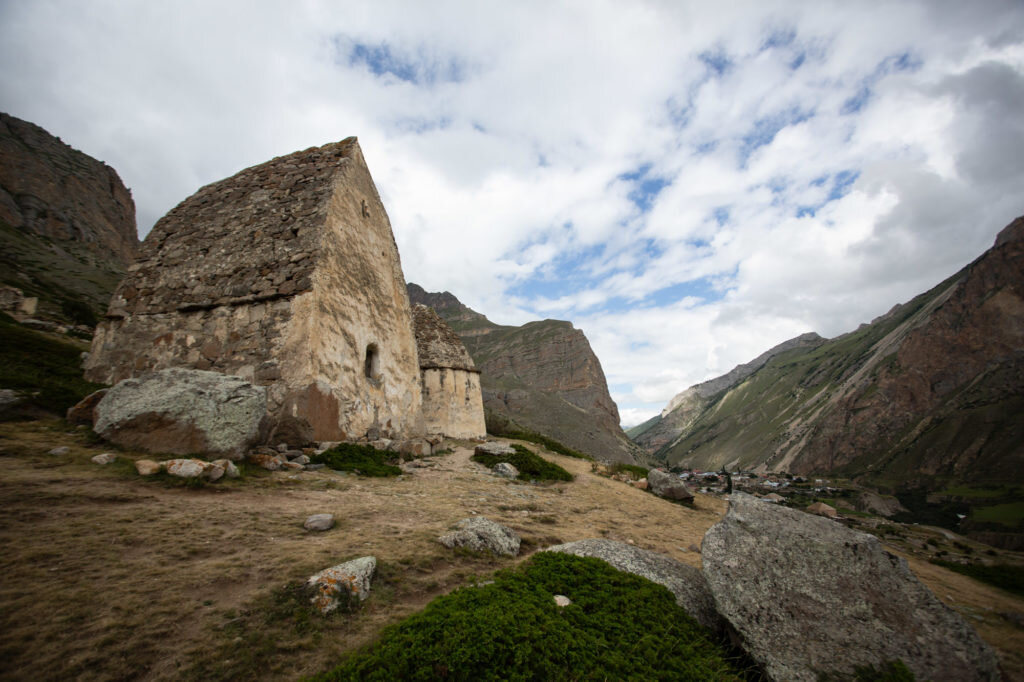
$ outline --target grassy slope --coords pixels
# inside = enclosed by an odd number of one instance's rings
[[[62,416],[66,410],[90,393],[104,386],[86,381],[82,378],[81,353],[88,348],[88,344],[25,328],[15,322],[8,316],[0,314],[0,388],[15,389],[29,394],[28,403],[37,408]]]
[[[916,298],[891,317],[829,341],[812,349],[795,349],[778,355],[745,380],[711,398],[705,411],[684,436],[655,454],[672,465],[681,464],[707,469],[716,469],[727,464],[749,468],[771,460],[776,447],[783,443],[787,429],[794,420],[811,418],[822,400],[830,395],[871,357],[873,346],[952,284],[952,278]]]

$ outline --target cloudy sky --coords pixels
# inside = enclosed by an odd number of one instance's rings
[[[277,155],[357,135],[390,215],[407,279],[434,291],[448,290],[498,323],[514,324],[545,318],[569,319],[589,336],[627,426],[654,414],[678,391],[724,371],[801,332],[839,335],[929,288],[980,254],[1004,225],[1024,210],[1024,5],[1017,1],[816,2],[485,2],[215,2],[0,0],[0,110],[41,125],[61,139],[115,167],[134,194],[142,237],[162,214],[201,186]]]

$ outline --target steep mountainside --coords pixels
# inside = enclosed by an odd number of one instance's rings
[[[1024,296],[1024,218],[1019,218],[1002,231],[991,249],[951,278],[854,332],[821,343],[811,342],[775,354],[752,373],[724,383],[711,394],[695,386],[674,399],[668,410],[637,437],[655,445],[659,434],[680,433],[659,447],[656,456],[670,463],[715,470],[723,466],[801,473],[834,473],[893,487],[919,486],[933,490],[944,482],[1011,485],[1024,481]]]
[[[20,288],[26,296],[40,297],[40,314],[63,318],[89,317],[83,306],[97,315],[104,311],[113,290],[138,252],[134,201],[115,171],[105,164],[68,146],[36,125],[0,113],[0,283]]]
[[[609,394],[601,365],[582,331],[563,321],[549,320],[528,323],[522,327],[500,326],[465,306],[449,293],[428,293],[415,284],[408,284],[410,302],[432,306],[461,337],[481,374],[484,403],[489,429],[504,423],[538,432],[600,459],[612,461],[635,462],[640,451],[620,429],[617,407]]]
[[[627,432],[630,438],[643,447],[648,453],[653,454],[679,437],[700,415],[703,408],[714,395],[748,377],[762,367],[772,358],[784,352],[798,348],[812,348],[825,343],[825,339],[813,332],[802,335],[778,345],[767,351],[750,362],[739,365],[723,376],[697,384],[676,395],[663,410],[661,414]]]

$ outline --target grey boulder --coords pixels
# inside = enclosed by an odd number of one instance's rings
[[[218,455],[230,459],[240,459],[259,434],[260,424],[266,413],[266,391],[238,377],[205,371],[175,368],[163,370],[120,382],[109,390],[95,408],[94,430],[107,440],[132,449],[173,454],[201,453]]]
[[[647,479],[648,489],[656,495],[667,499],[679,501],[692,501],[693,495],[683,480],[672,474],[666,473],[656,469],[651,469],[647,475]]]
[[[321,613],[326,614],[343,606],[350,608],[357,605],[369,596],[372,578],[375,572],[377,562],[374,556],[366,556],[343,563],[324,570],[310,577],[307,581],[307,589],[312,592],[311,602]]]
[[[457,522],[455,530],[439,537],[438,541],[447,548],[461,547],[480,552],[487,551],[500,555],[514,556],[518,555],[521,541],[518,535],[509,528],[484,517],[477,516],[467,518]]]
[[[905,561],[885,551],[875,536],[851,530],[833,521],[765,502],[744,493],[733,493],[727,515],[706,533],[703,543],[703,569],[718,608],[749,655],[762,666],[773,681],[814,682],[821,674],[851,675],[858,666],[879,666],[891,660],[901,660],[920,679],[956,682],[1000,679],[995,655],[959,614],[943,604],[911,573]]]
[[[604,539],[587,539],[549,547],[543,551],[564,553],[582,557],[594,557],[605,561],[618,570],[645,578],[668,588],[676,598],[676,603],[703,626],[715,632],[723,632],[724,622],[715,609],[715,603],[705,578],[699,569],[662,554],[616,541]]]
[[[516,467],[507,462],[499,462],[493,469],[496,475],[506,478],[514,479],[518,477],[520,473]]]

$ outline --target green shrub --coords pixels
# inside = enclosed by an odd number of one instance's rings
[[[1004,564],[986,565],[977,563],[963,564],[954,562],[932,559],[931,563],[935,564],[985,583],[989,584],[1020,596],[1024,596],[1024,566]]]
[[[23,327],[6,315],[0,318],[0,386],[33,394],[27,401],[29,405],[61,416],[71,407],[87,395],[104,387],[104,385],[87,381],[83,378],[81,355],[82,348],[71,343],[63,342],[41,333]]]
[[[496,436],[536,443],[543,446],[550,451],[566,456],[587,460],[594,460],[591,456],[567,446],[542,434],[522,428],[505,418],[488,412],[487,430]]]
[[[321,463],[334,470],[354,472],[364,476],[373,477],[382,477],[397,476],[402,473],[400,468],[394,465],[397,460],[395,454],[378,450],[368,445],[349,443],[342,443],[310,458],[312,463]]]
[[[543,552],[517,568],[498,572],[492,584],[463,588],[433,601],[426,609],[385,630],[377,644],[356,653],[337,668],[317,676],[313,680],[497,680],[624,679],[741,680],[741,674],[722,649],[676,603],[667,588],[636,576],[618,571],[599,559]],[[555,594],[567,595],[573,604],[561,609],[552,601]]]
[[[565,469],[538,456],[522,445],[512,444],[516,453],[509,455],[496,455],[474,454],[472,460],[492,468],[500,462],[507,462],[516,467],[519,471],[518,479],[526,481],[534,480],[541,481],[572,481],[574,477]]]

